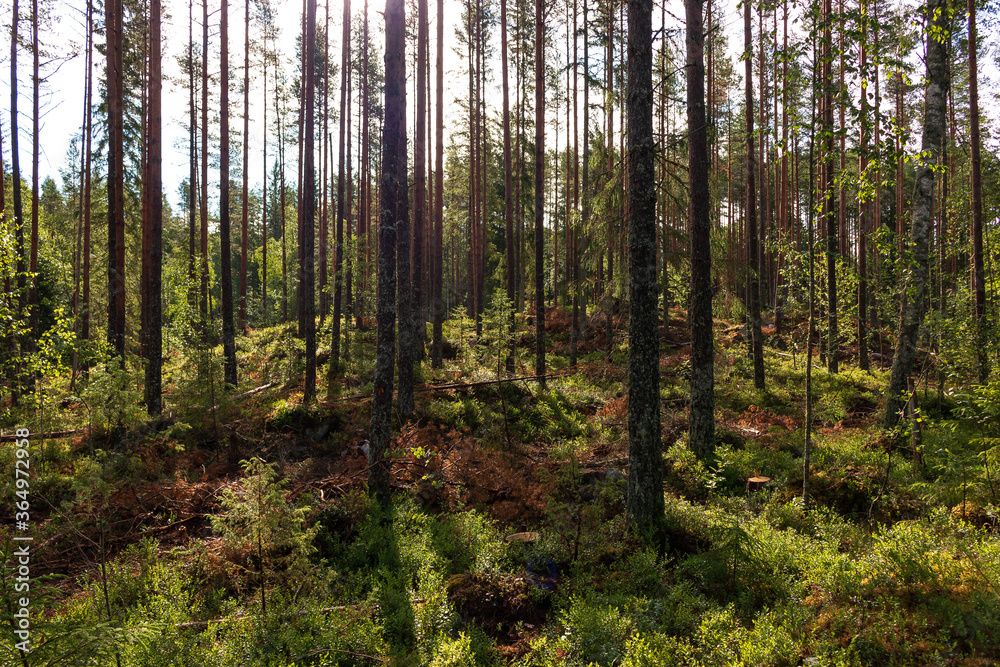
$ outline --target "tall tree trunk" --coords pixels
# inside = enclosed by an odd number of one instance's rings
[[[659,343],[656,268],[656,191],[652,113],[652,0],[628,0],[628,51],[627,110],[628,154],[627,164],[629,253],[630,257],[629,396],[628,411],[629,448],[629,478],[627,507],[630,524],[642,530],[656,528],[663,518],[663,506],[659,379]]]
[[[268,212],[267,203],[267,68],[269,57],[267,50],[266,33],[263,38],[264,50],[262,60],[263,80],[262,101],[262,122],[263,128],[262,135],[263,139],[262,144],[262,195],[261,214],[262,226],[261,237],[262,241],[261,286],[261,306],[262,326],[267,327],[269,323],[267,301],[268,270],[267,265],[269,239],[267,225]]]
[[[981,150],[978,84],[976,8],[974,0],[967,0],[969,43],[969,88],[971,151],[972,221],[973,279],[974,305],[977,347],[978,377],[980,383],[986,383],[989,375],[989,369],[987,353],[985,276],[983,242],[983,200],[981,176]]]
[[[28,351],[34,351],[36,343],[41,334],[38,323],[38,279],[39,187],[40,113],[39,105],[40,69],[38,0],[32,0],[32,20],[31,24],[32,34],[33,71],[32,81],[33,95],[32,126],[32,193],[30,250],[29,315],[30,334],[25,339]],[[26,389],[30,390],[34,382],[33,378],[24,378]]]
[[[188,46],[189,122],[189,199],[188,203],[189,221],[188,303],[192,313],[198,305],[196,232],[197,183],[197,167],[198,163],[197,146],[197,119],[195,71],[193,48],[193,0],[189,0],[189,42]]]
[[[303,222],[304,204],[303,200],[304,190],[304,153],[305,107],[306,85],[300,85],[299,94],[298,123],[298,138],[296,146],[298,150],[296,192],[297,255],[296,270],[296,291],[297,335],[302,339],[305,335],[305,309],[304,288],[305,250]],[[306,47],[300,48],[300,71],[301,81],[305,81],[307,74],[307,68],[312,69],[314,64],[307,60]],[[308,0],[302,0],[301,38],[303,45],[306,41],[308,6]]]
[[[880,73],[881,52],[879,47],[881,27],[879,21],[878,4],[875,2],[873,26],[874,30],[873,47],[874,74],[875,80],[874,109],[881,110]],[[875,183],[873,217],[871,222],[872,229],[876,230],[882,226],[882,198],[881,159],[875,162],[873,178]],[[870,293],[868,316],[869,316],[869,331],[874,332],[879,331],[879,312],[873,289]],[[874,129],[873,144],[877,150],[882,150],[881,129],[881,113],[874,113]],[[877,285],[880,277],[880,259],[878,253],[872,252],[873,266],[873,283]]]
[[[323,78],[323,126],[319,136],[322,147],[322,175],[321,179],[322,205],[320,211],[320,217],[318,244],[319,268],[318,288],[319,294],[319,322],[323,325],[329,307],[327,283],[328,271],[328,234],[329,216],[327,183],[329,174],[328,154],[332,152],[330,144],[328,127],[329,115],[330,64],[329,33],[330,24],[329,17],[329,2],[325,2],[324,23]],[[334,363],[334,357],[331,353],[330,367],[328,365],[328,383],[329,381],[329,370]]]
[[[150,44],[148,153],[147,158],[149,181],[146,185],[148,195],[150,219],[149,229],[150,237],[149,275],[146,322],[148,327],[145,343],[146,350],[145,393],[147,411],[150,416],[158,415],[162,409],[162,319],[161,306],[162,284],[162,212],[163,208],[161,171],[162,153],[161,141],[162,133],[161,91],[162,81],[161,58],[161,0],[150,0]]]
[[[348,64],[350,44],[350,0],[345,0],[343,18],[342,49],[338,156],[338,169],[334,281],[334,294],[331,351],[328,377],[329,389],[333,389],[333,380],[341,374],[341,324],[343,309],[343,224],[345,212],[344,201],[345,185],[345,137],[347,118],[347,92]]]
[[[346,163],[346,200],[345,225],[346,247],[353,248],[352,240],[353,210],[354,187],[353,182],[352,143],[353,80],[349,74],[348,81],[347,96],[348,102],[346,114],[347,120],[347,129],[346,144],[347,148]],[[354,306],[352,293],[354,256],[348,255],[346,259],[346,264],[343,289],[345,290],[343,310],[344,317],[345,337],[343,353],[345,362],[350,361],[350,332],[347,328]],[[349,49],[348,70],[353,71],[354,54]],[[332,153],[332,142],[325,142],[330,144],[330,149]]]
[[[149,148],[150,122],[148,101],[150,67],[148,23],[144,23],[141,32],[142,39],[139,54],[142,64],[140,69],[139,84],[141,89],[139,109],[140,123],[140,141],[141,141],[138,182],[140,191],[140,278],[138,292],[140,296],[139,312],[140,320],[138,353],[140,358],[146,359],[146,340],[149,332],[148,311],[148,301],[150,274],[151,238],[150,192],[149,187],[150,182],[148,152]],[[140,11],[145,12],[145,7]]]
[[[811,469],[813,406],[812,395],[813,342],[816,331],[815,318],[815,302],[816,286],[814,252],[815,248],[814,237],[814,210],[816,184],[814,178],[814,158],[816,135],[815,129],[816,121],[816,97],[818,77],[818,55],[816,45],[816,28],[814,20],[810,33],[812,44],[813,62],[810,91],[810,108],[808,171],[809,205],[807,211],[808,221],[807,225],[808,281],[808,320],[806,341],[805,418],[805,427],[803,461],[803,483],[802,496],[804,504],[809,505],[809,485]]]
[[[434,177],[434,231],[433,254],[433,285],[432,290],[433,312],[432,368],[440,368],[443,364],[443,321],[444,317],[443,296],[443,185],[444,163],[444,105],[443,101],[444,75],[444,0],[437,0],[437,34],[435,124],[435,159],[436,167]]]
[[[690,195],[691,281],[691,303],[689,315],[691,330],[691,406],[689,436],[689,448],[702,460],[710,460],[715,448],[714,397],[714,338],[712,312],[711,252],[710,237],[711,233],[709,175],[708,136],[705,108],[705,95],[704,34],[702,20],[702,0],[686,0],[687,100]]]
[[[122,68],[122,22],[123,14],[121,0],[106,0],[106,31],[108,42],[107,53],[108,123],[110,130],[108,145],[108,314],[108,342],[114,356],[120,357],[124,367],[125,340],[125,284],[124,280],[125,250],[124,224],[123,171],[123,91]]]
[[[501,32],[502,92],[503,116],[504,198],[505,235],[506,253],[506,295],[512,307],[515,299],[515,276],[513,202],[510,119],[507,34],[507,0],[501,0],[501,12],[500,16]],[[515,369],[514,349],[513,344],[506,357],[506,372],[513,374]],[[514,311],[511,306],[511,324],[513,328]]]
[[[904,189],[904,171],[905,157],[904,153],[907,136],[907,122],[903,102],[904,82],[901,68],[896,71],[896,113],[895,122],[896,126],[895,139],[896,179],[895,187],[894,212],[896,227],[897,251],[894,264],[895,268],[894,273],[901,306],[905,305],[905,291],[901,289],[902,277],[900,270],[903,266],[903,260],[905,229],[905,223],[904,208],[905,204]]]
[[[789,126],[788,117],[788,36],[787,32],[788,20],[788,0],[783,0],[783,38],[781,54],[782,66],[782,112],[781,125],[782,129],[779,186],[779,239],[783,245],[789,242],[790,236],[789,208],[788,159]],[[778,259],[778,289],[775,312],[775,333],[780,335],[782,331],[782,319],[784,305],[788,298],[788,286],[782,271],[786,260],[784,252],[780,252]]]
[[[86,112],[84,151],[83,228],[82,261],[82,300],[80,305],[81,319],[80,336],[82,340],[90,340],[90,317],[91,313],[90,296],[91,250],[91,214],[92,192],[91,156],[93,119],[92,107],[94,50],[93,3],[87,0],[87,33],[88,67],[86,85]],[[89,363],[84,363],[83,374],[87,376]]]
[[[249,92],[250,88],[249,75],[249,54],[250,50],[249,29],[249,15],[250,0],[245,0],[244,33],[244,106],[242,184],[241,245],[239,288],[239,303],[238,330],[246,334],[247,322],[247,314],[246,310],[249,219],[248,161],[249,149]]]
[[[363,68],[362,95],[362,119],[361,172],[360,179],[361,183],[360,204],[362,211],[360,218],[360,223],[364,230],[363,238],[359,239],[359,247],[363,249],[364,266],[362,281],[366,294],[371,281],[371,215],[371,183],[369,179],[370,167],[370,153],[369,148],[370,140],[369,69],[368,48],[369,44],[368,29],[368,0],[365,0],[363,12],[362,64]],[[355,321],[360,325],[361,319],[361,311],[359,307]]]
[[[11,105],[10,109],[11,123],[12,191],[15,242],[17,259],[16,264],[17,277],[16,282],[18,294],[18,307],[22,317],[27,306],[25,249],[24,240],[23,210],[19,156],[19,136],[17,84],[17,58],[19,7],[18,0],[13,0],[12,9],[11,40],[11,73],[10,82]],[[16,362],[11,385],[12,405],[18,405],[20,392],[20,382],[21,364]],[[15,340],[13,336],[8,341],[8,352],[12,360],[18,357]],[[108,69],[112,70],[113,60]],[[113,57],[109,50],[109,60]]]
[[[823,210],[826,223],[825,227],[827,246],[827,291],[828,295],[827,312],[828,324],[827,351],[828,371],[835,374],[838,370],[839,344],[838,321],[838,301],[836,267],[839,244],[838,224],[836,215],[837,199],[834,193],[835,172],[834,165],[834,144],[833,81],[832,70],[833,46],[831,30],[832,17],[832,0],[824,0],[823,21],[823,87],[824,91],[823,104],[823,124],[825,141],[823,174],[824,186],[824,197]]]
[[[422,306],[424,295],[423,286],[425,229],[426,223],[426,130],[427,104],[426,87],[428,52],[427,0],[417,0],[417,29],[418,35],[416,73],[416,113],[414,151],[414,200],[411,303],[411,351],[412,363],[419,365],[422,356],[425,326],[424,321],[424,311]]]
[[[590,110],[589,101],[590,85],[589,50],[589,21],[588,0],[583,0],[584,78],[584,114],[583,147],[581,228],[584,235],[584,245],[583,254],[586,259],[586,251],[589,244],[590,226],[589,226],[591,203],[589,162],[590,158]],[[587,290],[583,288],[581,296],[580,334],[583,338],[587,337],[588,324],[587,309]],[[587,284],[587,265],[584,261],[583,273],[584,271],[583,283]]]
[[[279,90],[276,80],[275,91],[275,103],[276,111],[279,160],[280,188],[280,210],[282,265],[282,323],[288,323],[288,289],[287,266],[287,242],[286,238],[287,226],[286,216],[287,194],[285,175],[285,140],[283,126],[283,116],[278,97]]]
[[[867,296],[867,232],[869,213],[871,204],[866,193],[858,198],[859,211],[858,232],[858,326],[857,330],[859,359],[859,367],[863,370],[869,370],[869,360],[867,342],[867,319],[868,315]],[[869,127],[867,93],[867,29],[868,17],[865,7],[865,0],[861,2],[861,18],[860,63],[861,95],[859,129],[859,173],[864,184],[868,179],[868,137]]]
[[[924,317],[923,304],[927,294],[929,268],[928,255],[935,177],[934,171],[945,130],[945,113],[948,88],[950,84],[947,73],[947,45],[950,38],[949,22],[944,0],[929,0],[926,11],[927,30],[926,83],[924,105],[923,132],[920,157],[917,167],[912,203],[909,272],[905,307],[901,315],[897,346],[893,361],[890,383],[886,393],[887,403],[884,424],[887,429],[895,428],[905,403],[904,395],[915,357],[917,336]]]
[[[402,150],[394,166],[397,170],[396,197],[396,262],[397,266],[396,283],[396,305],[399,341],[397,363],[398,371],[397,410],[400,420],[406,420],[411,414],[414,407],[413,391],[414,379],[414,367],[413,350],[414,344],[411,266],[411,229],[408,207],[409,195],[405,127],[403,131]],[[400,122],[405,123],[406,114],[405,95],[405,60],[400,65],[403,83],[400,89]],[[387,106],[389,90],[387,82],[386,86]],[[390,121],[386,109],[386,125]],[[387,79],[388,83],[388,64],[387,60]]]
[[[202,0],[203,10],[202,84],[202,119],[201,154],[200,247],[201,266],[200,271],[200,299],[201,329],[207,343],[208,330],[207,323],[209,318],[208,303],[209,296],[208,249],[208,72],[209,32],[207,0]]]
[[[747,245],[749,252],[748,285],[751,322],[752,353],[754,364],[754,383],[756,388],[763,389],[765,384],[762,343],[759,276],[760,272],[759,243],[757,224],[757,191],[755,185],[755,167],[753,107],[752,58],[748,55],[746,62],[745,80],[746,84],[746,130],[747,152],[746,166],[747,192]],[[745,50],[747,54],[752,54],[752,33],[749,3],[744,3]]]
[[[534,191],[535,311],[535,333],[536,361],[535,370],[541,386],[545,387],[545,338],[544,279],[544,197],[545,81],[545,45],[544,0],[535,0],[535,158]]]
[[[221,51],[220,62],[221,77],[220,122],[220,261],[222,338],[225,364],[224,371],[226,384],[234,387],[238,384],[235,345],[234,312],[232,274],[232,253],[230,235],[231,220],[229,134],[229,89],[228,0],[222,0],[220,28]]]
[[[388,502],[390,490],[390,460],[386,455],[390,437],[395,347],[397,226],[407,218],[406,184],[405,75],[405,21],[403,0],[386,0],[385,111],[382,144],[383,152],[380,194],[379,255],[378,267],[376,361],[369,456],[369,491],[383,503]]]
[[[315,139],[315,60],[316,38],[316,0],[307,0],[305,47],[306,68],[305,73],[304,142],[303,146],[304,156],[302,192],[302,249],[303,264],[302,268],[303,282],[302,289],[303,311],[303,336],[305,340],[305,372],[303,394],[303,403],[310,403],[316,396],[316,362],[314,237],[316,210]]]
[[[578,14],[578,0],[573,0],[573,60],[572,64],[573,78],[572,98],[573,102],[573,210],[579,210],[579,122],[578,95],[579,76],[578,69],[579,65],[578,48],[579,37]],[[580,262],[580,235],[583,230],[577,218],[573,227],[572,250],[572,313],[570,355],[570,366],[575,368],[577,364],[578,344],[580,329],[579,309],[580,303],[580,278],[579,274]]]
[[[477,0],[476,42],[477,64],[476,91],[476,127],[478,147],[477,152],[478,163],[477,172],[477,198],[478,210],[476,218],[477,230],[477,249],[476,264],[477,268],[476,285],[477,292],[476,333],[478,340],[482,335],[482,318],[485,308],[485,272],[486,194],[487,141],[485,120],[486,110],[483,91],[485,78],[485,47],[482,31],[484,21],[483,0]]]

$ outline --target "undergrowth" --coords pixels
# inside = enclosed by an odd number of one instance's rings
[[[986,665],[1000,660],[1000,499],[1000,383],[921,398],[922,447],[915,458],[909,437],[888,437],[878,429],[885,372],[813,370],[816,402],[809,504],[801,500],[804,358],[770,349],[767,356],[768,390],[754,390],[742,347],[722,347],[717,366],[718,440],[715,458],[699,462],[686,446],[687,356],[675,348],[663,349],[661,385],[666,548],[662,552],[630,534],[623,518],[627,479],[627,392],[622,341],[616,338],[609,363],[602,350],[582,350],[577,370],[540,385],[526,380],[458,387],[502,379],[506,344],[517,343],[516,372],[525,374],[532,342],[522,326],[511,338],[476,342],[474,322],[460,317],[445,326],[451,353],[440,370],[423,367],[425,381],[447,388],[418,394],[417,415],[392,446],[397,493],[387,508],[371,502],[363,488],[373,338],[370,331],[355,331],[337,402],[304,407],[301,400],[299,346],[288,326],[252,332],[237,347],[255,369],[238,390],[265,389],[233,400],[217,386],[219,350],[176,354],[168,359],[168,420],[145,426],[136,410],[137,367],[96,369],[75,402],[45,421],[68,429],[93,426],[84,437],[38,443],[31,466],[39,549],[33,559],[31,665],[608,665]],[[14,628],[15,579],[8,568],[3,579],[0,661],[22,665]],[[0,480],[0,510],[13,513],[14,483]],[[0,468],[13,469],[13,448],[0,447]],[[7,563],[14,545],[0,542]],[[126,437],[111,438],[119,420]],[[502,303],[491,317],[508,319]]]

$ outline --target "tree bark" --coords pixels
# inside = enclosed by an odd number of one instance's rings
[[[500,8],[501,42],[503,127],[504,183],[504,207],[506,258],[506,296],[512,307],[515,300],[515,275],[513,205],[513,193],[511,147],[507,33],[507,0],[501,0]],[[514,374],[514,349],[513,344],[506,357],[506,372]],[[511,325],[513,331],[514,315],[513,306],[511,309]]]
[[[323,125],[320,136],[322,158],[321,177],[321,201],[318,246],[319,272],[318,282],[319,300],[319,320],[321,327],[325,321],[329,306],[327,280],[329,271],[328,262],[329,193],[328,185],[329,175],[329,155],[332,151],[329,138],[330,54],[329,41],[329,2],[324,2],[324,19],[323,82]],[[334,358],[331,353],[331,365]],[[328,384],[329,380],[329,365],[328,367]]]
[[[229,83],[228,0],[222,0],[220,26],[221,53],[220,60],[221,81],[220,112],[220,260],[222,337],[224,356],[224,372],[226,384],[234,387],[238,385],[235,345],[234,311],[232,273],[230,178],[229,133]]]
[[[201,259],[200,272],[200,327],[206,342],[208,330],[207,325],[209,316],[208,307],[209,276],[208,271],[208,118],[208,72],[209,32],[207,0],[202,0],[203,10],[202,82],[202,119],[201,153],[200,250]]]
[[[162,148],[162,125],[161,98],[162,76],[161,53],[161,0],[150,0],[150,32],[148,153],[147,158],[149,181],[146,186],[148,192],[150,221],[149,226],[150,239],[149,274],[146,321],[148,329],[145,342],[146,351],[145,394],[147,411],[150,416],[158,415],[162,409],[162,322],[161,305],[162,283],[162,180],[161,176]]]
[[[629,452],[628,519],[633,526],[641,530],[654,528],[663,520],[663,507],[659,380],[659,343],[656,268],[656,195],[652,111],[652,0],[628,0],[628,53],[627,108],[628,157],[627,164],[629,253],[630,257],[629,398],[628,408]]]
[[[868,315],[867,292],[867,230],[869,223],[870,202],[866,193],[862,193],[858,200],[859,210],[858,233],[858,326],[857,330],[859,359],[859,367],[863,370],[869,370],[869,359],[867,343],[867,319]],[[861,95],[859,131],[859,170],[862,186],[868,181],[868,137],[869,127],[867,93],[867,25],[868,19],[864,0],[862,0],[860,54]]]
[[[125,341],[125,285],[124,281],[125,249],[124,225],[123,170],[123,90],[122,67],[122,18],[123,14],[121,0],[106,0],[106,31],[108,43],[107,53],[108,121],[110,132],[108,143],[108,312],[108,342],[114,356],[119,357],[124,365]]]
[[[432,368],[441,368],[443,364],[443,321],[444,317],[443,290],[443,217],[444,131],[444,37],[444,0],[437,0],[438,20],[437,24],[436,87],[435,116],[435,159],[436,165],[434,187],[434,230],[432,280],[433,325],[432,344]]]
[[[825,141],[823,164],[823,215],[825,219],[827,275],[827,291],[828,295],[827,314],[828,327],[827,350],[828,371],[835,374],[838,370],[839,343],[836,262],[838,254],[839,241],[838,224],[836,214],[836,198],[834,194],[834,141],[833,86],[832,66],[833,52],[831,28],[832,16],[832,0],[824,0],[823,18],[824,22],[823,30],[822,77],[824,92],[822,107],[822,124]]]
[[[31,228],[29,268],[30,273],[29,292],[29,334],[25,339],[27,351],[32,352],[36,349],[36,342],[41,334],[38,324],[38,249],[39,217],[39,186],[40,114],[39,105],[40,69],[38,0],[32,0],[32,19],[31,23],[32,35],[33,70],[32,83],[33,94],[32,123],[32,185]],[[26,390],[31,390],[35,380],[31,378],[23,378]]]
[[[262,145],[262,192],[261,217],[262,223],[261,238],[262,242],[261,283],[261,315],[263,327],[267,327],[269,323],[267,301],[268,270],[267,266],[269,238],[267,224],[268,215],[267,200],[267,67],[269,56],[267,49],[267,33],[263,35],[264,51],[262,62],[263,85],[262,90],[262,134],[263,138]]]
[[[249,142],[249,92],[250,88],[249,77],[249,63],[250,41],[249,36],[250,0],[245,0],[244,33],[244,109],[243,144],[242,189],[241,240],[240,273],[239,282],[239,303],[238,330],[246,334],[247,324],[246,300],[247,296],[248,240],[249,229],[248,170]]]
[[[534,191],[535,313],[535,325],[536,371],[541,386],[545,387],[545,332],[544,277],[544,178],[545,68],[544,64],[545,48],[544,0],[535,0],[535,156]]]
[[[82,275],[82,298],[80,306],[81,318],[81,340],[89,340],[90,334],[91,231],[91,214],[92,192],[91,158],[93,118],[92,107],[93,75],[93,64],[94,60],[93,49],[94,38],[93,17],[94,11],[92,1],[87,1],[87,20],[88,66],[86,86],[86,116],[84,149],[85,155],[84,166],[83,214]],[[85,363],[82,373],[87,376],[89,363]]]
[[[305,340],[305,371],[303,395],[303,403],[310,403],[316,394],[315,279],[315,255],[314,242],[316,210],[315,139],[315,60],[316,38],[316,0],[307,0],[305,43],[305,77],[304,142],[303,147],[304,155],[302,193],[302,261],[303,336]]]
[[[406,217],[407,204],[405,182],[406,169],[405,92],[405,21],[403,0],[386,0],[385,109],[382,143],[383,151],[380,196],[380,212],[378,262],[376,360],[369,455],[369,492],[384,504],[388,501],[390,490],[390,459],[385,455],[389,444],[393,386],[393,373],[395,350],[397,227]]]
[[[14,231],[15,235],[18,302],[19,311],[23,317],[26,306],[26,271],[23,220],[23,209],[19,155],[19,132],[17,96],[17,58],[19,7],[18,0],[13,0],[12,8],[11,41],[11,75],[10,82],[11,105],[10,109],[11,125],[12,189]],[[13,378],[11,383],[12,405],[16,406],[19,402],[22,363],[14,362]],[[17,356],[16,343],[13,335],[8,342],[9,347],[8,352],[13,362]],[[113,67],[113,61],[109,66],[109,72]],[[113,57],[109,50],[109,59]]]
[[[341,80],[338,155],[338,169],[335,254],[332,336],[329,375],[330,390],[333,388],[333,380],[341,374],[341,331],[343,307],[343,224],[345,212],[345,136],[347,120],[347,86],[350,39],[350,0],[345,0],[343,18]]]
[[[987,352],[987,337],[985,277],[983,239],[983,198],[981,176],[981,158],[980,117],[978,87],[977,40],[976,8],[975,0],[967,0],[969,43],[969,86],[971,158],[972,217],[973,274],[972,279],[974,298],[978,376],[980,383],[986,383],[989,375],[989,368]]]
[[[949,83],[946,64],[948,38],[950,34],[945,0],[928,0],[926,19],[928,26],[926,66],[926,79],[921,156],[917,165],[912,204],[912,215],[909,256],[906,261],[909,271],[904,309],[901,314],[897,345],[893,361],[890,382],[886,392],[887,405],[884,420],[885,427],[890,430],[897,425],[904,406],[906,385],[914,363],[918,333],[924,317],[923,304],[927,294],[929,268],[928,255],[935,177],[934,170],[945,129],[945,111]]]
[[[188,209],[189,215],[188,298],[189,308],[193,311],[198,306],[196,233],[197,221],[197,167],[198,163],[197,148],[197,117],[193,44],[193,0],[189,0],[189,42],[188,47],[189,121],[189,181],[188,186],[189,194]]]
[[[425,229],[427,213],[426,162],[426,131],[427,103],[426,88],[428,52],[427,0],[417,0],[417,29],[418,35],[416,73],[416,114],[414,148],[414,200],[411,302],[411,364],[419,365],[422,355],[425,334],[423,301],[424,295],[423,286]]]
[[[399,338],[397,362],[398,373],[397,406],[398,417],[405,421],[411,414],[414,407],[413,389],[414,381],[414,367],[413,350],[414,344],[411,263],[412,237],[408,206],[409,197],[405,126],[404,125],[401,151],[394,166],[397,172],[395,207],[397,211],[396,223],[396,306]],[[406,114],[405,95],[405,48],[401,48],[403,61],[399,64],[403,83],[400,89],[400,122],[405,123]],[[388,63],[387,59],[386,105],[388,108]],[[387,107],[385,123],[389,124]],[[389,8],[387,0],[387,22]]]
[[[747,241],[749,266],[748,271],[748,301],[750,306],[751,326],[751,342],[754,367],[754,384],[757,389],[763,389],[765,385],[763,358],[763,338],[761,328],[759,273],[760,275],[759,240],[757,225],[757,191],[755,185],[755,160],[754,141],[752,63],[752,33],[749,3],[744,3],[744,20],[746,63],[745,75],[746,91],[746,130],[747,152],[746,166],[747,192]]]
[[[714,338],[712,312],[711,251],[711,238],[708,139],[705,105],[704,33],[702,19],[702,0],[686,0],[687,60],[687,111],[689,151],[691,267],[691,303],[689,315],[691,330],[691,404],[689,438],[689,448],[702,460],[710,460],[715,449],[714,398]]]

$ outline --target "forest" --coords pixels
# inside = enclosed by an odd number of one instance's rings
[[[9,24],[0,143],[0,665],[62,667],[368,665],[458,666],[980,666],[1000,664],[1000,143],[1000,4],[992,0],[498,0],[341,0],[0,0]]]

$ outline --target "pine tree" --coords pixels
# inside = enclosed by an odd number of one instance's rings
[[[220,114],[220,224],[221,303],[222,337],[225,365],[225,382],[234,387],[238,384],[235,345],[234,313],[232,271],[232,254],[230,234],[231,204],[230,198],[229,113],[229,83],[228,8],[229,0],[222,0],[220,27],[221,53],[220,62],[221,77]]]
[[[631,311],[629,331],[629,393],[628,416],[629,444],[629,479],[627,509],[629,522],[643,531],[662,522],[664,504],[662,482],[659,377],[659,338],[656,269],[656,190],[652,117],[652,0],[628,0],[628,44],[627,113],[628,151],[627,167],[629,256],[629,291]]]
[[[314,258],[314,237],[316,205],[314,153],[315,147],[315,90],[316,0],[307,0],[306,28],[304,49],[307,66],[305,71],[304,142],[303,148],[304,154],[302,193],[301,197],[302,207],[301,217],[302,223],[302,269],[303,335],[305,342],[305,372],[303,392],[303,402],[310,403],[316,396],[315,281]]]
[[[161,175],[162,133],[161,89],[162,85],[161,52],[161,9],[160,0],[150,0],[150,51],[147,173],[150,181],[146,184],[149,200],[149,222],[150,244],[148,285],[144,286],[147,291],[147,311],[145,319],[148,327],[145,338],[146,364],[145,393],[147,412],[153,417],[162,411],[162,314],[161,309],[162,287],[162,251],[163,211]]]
[[[713,292],[711,279],[710,210],[708,135],[705,108],[704,79],[705,75],[704,56],[705,37],[702,19],[702,0],[686,0],[687,40],[687,106],[689,146],[688,166],[691,192],[689,209],[691,245],[691,305],[689,313],[692,345],[691,362],[691,413],[689,435],[689,447],[701,459],[706,460],[713,456],[715,445],[714,400],[714,337],[712,313]]]
[[[544,0],[535,0],[535,145],[534,202],[535,286],[535,336],[536,358],[535,371],[541,386],[545,387],[545,315],[544,292],[544,180],[545,100],[545,31]]]
[[[382,146],[383,150],[380,195],[380,212],[378,260],[376,360],[369,455],[369,492],[384,504],[388,501],[390,489],[390,461],[386,455],[389,442],[393,387],[393,369],[395,360],[396,276],[397,231],[407,217],[405,101],[405,16],[403,0],[387,0],[385,12],[385,101]]]

